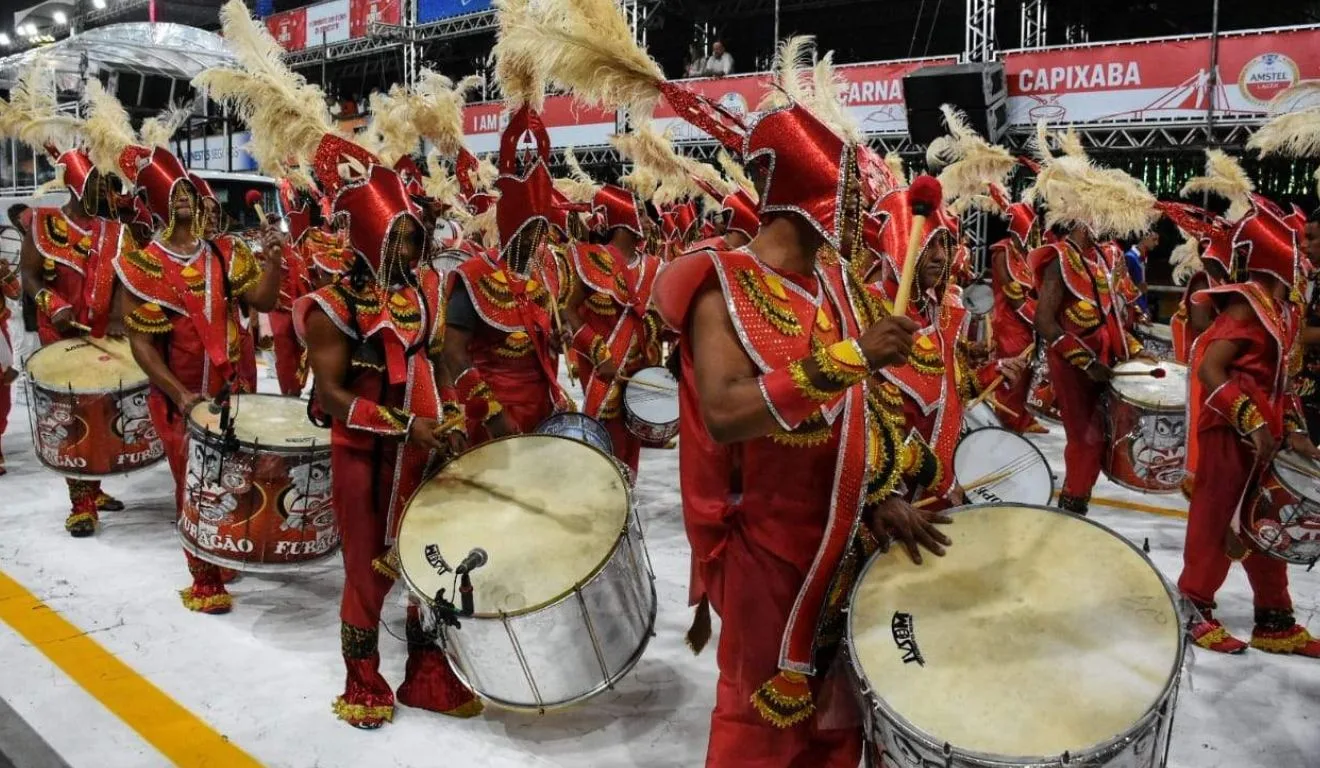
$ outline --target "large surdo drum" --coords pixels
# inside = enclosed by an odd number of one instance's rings
[[[462,678],[482,697],[507,708],[541,711],[580,702],[615,685],[639,659],[652,633],[657,607],[653,575],[628,485],[614,460],[585,442],[537,433],[488,442],[454,459],[410,499],[401,524],[398,545],[403,577],[412,592],[432,607],[441,588],[454,603],[455,577],[446,570],[457,566],[474,547],[488,552],[488,563],[471,574],[474,615],[461,619],[461,629],[441,625],[440,643]]]
[[[30,384],[30,409],[35,452],[40,462],[50,469],[70,477],[92,479],[131,472],[155,464],[164,457],[164,447],[151,420],[147,402],[149,380],[133,358],[128,341],[104,338],[95,340],[67,339],[43,347],[29,356],[25,364]]]
[[[1165,377],[1159,379],[1147,376],[1116,376],[1111,382],[1107,407],[1108,444],[1102,462],[1105,473],[1115,483],[1134,490],[1157,493],[1179,492],[1185,472],[1187,368],[1181,364],[1169,362],[1128,361],[1115,366],[1115,373],[1140,372],[1160,368],[1165,370]]]
[[[1243,532],[1262,552],[1291,563],[1309,565],[1320,559],[1320,464],[1287,449],[1278,453],[1261,481],[1261,490],[1255,501],[1246,511]]]
[[[298,398],[261,394],[242,394],[231,397],[232,437],[221,433],[220,415],[209,402],[198,403],[189,415],[187,473],[178,533],[185,549],[205,561],[242,571],[283,571],[333,554],[340,542],[332,505],[329,431],[311,424],[306,414],[306,403]]]
[[[626,384],[623,394],[623,403],[626,425],[630,432],[640,438],[646,447],[662,448],[679,433],[679,409],[678,382],[668,370],[662,367],[649,367],[637,371]]]
[[[1161,360],[1174,360],[1172,328],[1167,324],[1160,324],[1144,323],[1136,326],[1134,334],[1149,354]]]
[[[1146,557],[1125,540],[1094,521],[1042,507],[985,505],[952,510],[953,524],[943,529],[953,541],[947,555],[914,566],[898,548],[876,556],[865,566],[851,598],[847,642],[864,707],[867,736],[884,750],[884,768],[990,768],[1061,766],[1155,768],[1165,764],[1184,650],[1182,626],[1173,593]]]

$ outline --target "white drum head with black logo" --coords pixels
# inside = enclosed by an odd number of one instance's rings
[[[965,492],[968,504],[1009,503],[1048,505],[1053,497],[1053,477],[1049,463],[1039,449],[1028,440],[1014,433],[999,428],[981,428],[968,433],[960,441],[955,451],[953,462],[955,476]]]

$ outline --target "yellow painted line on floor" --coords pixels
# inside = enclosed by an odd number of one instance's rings
[[[23,637],[74,681],[175,764],[189,768],[245,768],[261,764],[121,661],[0,570],[0,619]]]
[[[1094,496],[1090,499],[1090,503],[1113,508],[1150,513],[1166,517],[1180,519],[1187,519],[1188,515],[1187,511],[1175,508],[1149,505],[1125,500]],[[1054,496],[1057,501],[1058,495],[1057,491]]]

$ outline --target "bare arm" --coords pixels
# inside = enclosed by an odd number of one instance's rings
[[[28,297],[35,300],[38,293],[45,288],[45,282],[43,274],[43,260],[35,245],[31,230],[24,233],[20,255],[20,269],[23,288]]]
[[[346,421],[355,395],[345,387],[351,358],[351,341],[334,324],[319,306],[313,306],[306,314],[306,338],[308,353],[308,362],[314,374],[314,383],[317,402],[326,414],[337,420]]]
[[[1036,330],[1048,345],[1064,334],[1057,316],[1063,302],[1064,294],[1062,267],[1056,263],[1054,266],[1045,270],[1040,287],[1035,324]]]
[[[737,338],[723,298],[718,289],[709,288],[695,299],[687,339],[692,345],[695,375],[702,417],[712,437],[719,443],[735,443],[771,434],[782,429],[767,407],[759,385],[757,368],[743,350]]]
[[[151,383],[167,395],[181,412],[186,413],[190,405],[204,397],[199,393],[195,393],[183,385],[169,368],[156,345],[154,335],[130,329],[126,330],[132,353],[136,362],[147,375]],[[119,292],[120,317],[128,317],[143,304],[140,299],[126,289]]]
[[[471,331],[450,326],[446,326],[441,358],[444,368],[451,379],[455,379],[472,366],[471,359],[467,348],[472,336]]]

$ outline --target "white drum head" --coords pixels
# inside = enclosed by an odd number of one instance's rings
[[[37,384],[47,389],[92,392],[111,391],[123,387],[131,388],[147,384],[148,379],[133,357],[128,340],[107,338],[88,340],[74,338],[59,341],[42,347],[30,356],[25,365],[29,377]]]
[[[307,402],[298,398],[264,394],[236,394],[231,397],[231,414],[235,438],[244,443],[278,449],[292,449],[330,446],[330,432],[311,423],[307,414]],[[212,434],[220,435],[220,414],[212,412],[213,402],[203,402],[193,406],[189,419]]]
[[[1158,572],[1134,547],[1099,524],[1057,511],[1034,507],[984,506],[956,509],[953,524],[941,529],[954,541],[945,556],[914,566],[899,547],[875,557],[865,569],[851,599],[848,628],[854,663],[885,713],[958,750],[996,756],[1003,764],[1027,764],[1026,757],[1044,758],[1089,750],[1126,734],[1165,698],[1176,676],[1182,653],[1182,630],[1173,597]]]
[[[993,407],[987,402],[983,401],[972,408],[964,410],[963,417],[964,426],[968,429],[972,430],[990,427],[999,428],[1003,426]]]
[[[972,315],[981,316],[989,314],[994,309],[994,295],[992,287],[986,283],[975,283],[965,288],[963,292],[963,305]]]
[[[441,274],[446,274],[456,269],[466,260],[468,256],[465,252],[457,250],[446,250],[434,257],[431,262],[434,269]]]
[[[1125,400],[1141,407],[1157,410],[1181,411],[1185,409],[1188,385],[1188,368],[1175,362],[1163,361],[1153,364],[1142,359],[1120,363],[1114,367],[1115,372],[1149,371],[1157,368],[1166,370],[1165,378],[1158,379],[1148,376],[1117,376],[1110,381],[1114,391]]]
[[[1288,450],[1278,452],[1272,464],[1275,472],[1287,488],[1300,497],[1320,504],[1320,464],[1310,459]]]
[[[631,376],[624,393],[626,405],[631,413],[648,423],[658,425],[671,424],[679,419],[678,382],[667,369],[660,367],[650,367],[641,370]]]
[[[1165,324],[1143,324],[1138,326],[1138,330],[1139,334],[1147,336],[1153,339],[1159,340],[1171,345],[1172,343],[1172,331],[1170,326]]]
[[[430,601],[441,587],[452,600],[453,574],[438,575],[426,549],[433,546],[452,569],[475,547],[487,550],[488,563],[472,575],[476,615],[486,617],[534,611],[567,595],[578,584],[592,576],[605,563],[625,529],[630,503],[628,486],[611,458],[584,443],[554,435],[532,434],[488,442],[456,458],[414,495],[404,514],[397,543],[404,577],[414,592]]]
[[[965,490],[969,504],[1004,503],[1048,505],[1053,495],[1053,479],[1050,466],[1042,453],[1028,440],[1007,430],[996,428],[981,428],[964,435],[955,450],[953,461],[955,476]]]

